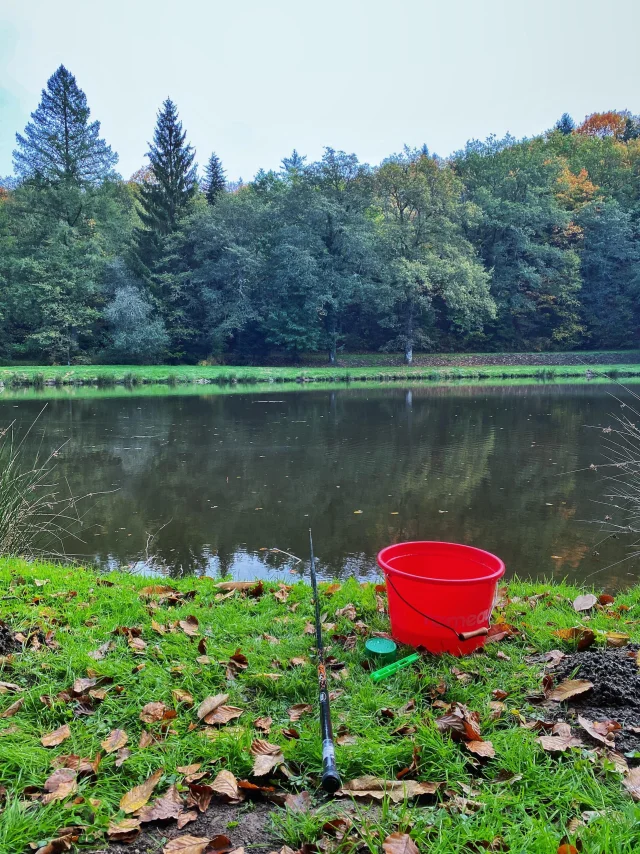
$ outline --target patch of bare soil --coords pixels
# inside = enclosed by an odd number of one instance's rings
[[[13,632],[7,624],[0,620],[0,656],[8,655],[16,652],[20,650],[20,644],[15,640]]]
[[[213,838],[219,835],[226,835],[231,841],[233,848],[244,846],[250,848],[251,854],[267,854],[282,847],[282,842],[272,836],[268,829],[268,820],[273,806],[263,803],[254,803],[237,806],[221,804],[212,802],[208,809],[195,820],[179,830],[174,819],[161,826],[157,822],[145,829],[133,842],[126,844],[107,844],[92,850],[87,854],[160,854],[169,839],[184,835]]]
[[[565,679],[589,680],[593,685],[593,689],[573,697],[568,703],[569,719],[571,714],[580,715],[592,721],[612,720],[620,723],[623,729],[615,733],[615,743],[617,751],[625,753],[640,751],[640,671],[637,659],[638,645],[630,645],[620,648],[590,649],[567,656],[551,672],[557,685]]]

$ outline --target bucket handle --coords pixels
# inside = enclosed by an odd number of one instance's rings
[[[391,578],[391,574],[387,573],[387,579],[393,590],[403,603],[419,615],[450,631],[456,636],[458,640],[463,642],[478,637],[488,635],[489,627],[482,627],[469,632],[457,632],[454,628],[447,624],[443,623],[431,616],[422,612],[412,604],[405,599],[398,591]]]

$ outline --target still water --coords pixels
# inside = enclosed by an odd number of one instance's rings
[[[439,539],[476,545],[502,556],[510,576],[586,579],[609,589],[632,583],[637,578],[639,561],[629,558],[632,537],[608,539],[597,520],[616,513],[600,503],[607,491],[606,470],[589,468],[604,461],[604,428],[620,406],[606,385],[434,386],[288,391],[268,386],[255,393],[158,396],[74,397],[50,400],[27,441],[26,453],[60,447],[54,478],[75,494],[102,493],[84,501],[81,540],[67,539],[66,551],[103,566],[142,566],[172,575],[230,573],[237,578],[270,577],[288,581],[306,566],[272,548],[307,559],[308,529],[312,527],[319,566],[325,576],[367,576],[376,572],[375,555],[382,546],[402,540]],[[20,430],[33,423],[44,402],[27,398],[0,399],[0,427],[15,419]]]

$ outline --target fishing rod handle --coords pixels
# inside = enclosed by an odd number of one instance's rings
[[[323,789],[329,793],[334,793],[341,788],[341,779],[337,769],[335,757],[335,750],[333,742],[330,738],[323,740],[323,767],[321,783]]]

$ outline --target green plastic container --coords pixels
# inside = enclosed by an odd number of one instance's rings
[[[395,661],[397,652],[397,647],[394,641],[381,637],[375,637],[367,640],[365,644],[366,655],[375,663],[376,667],[383,667]]]

